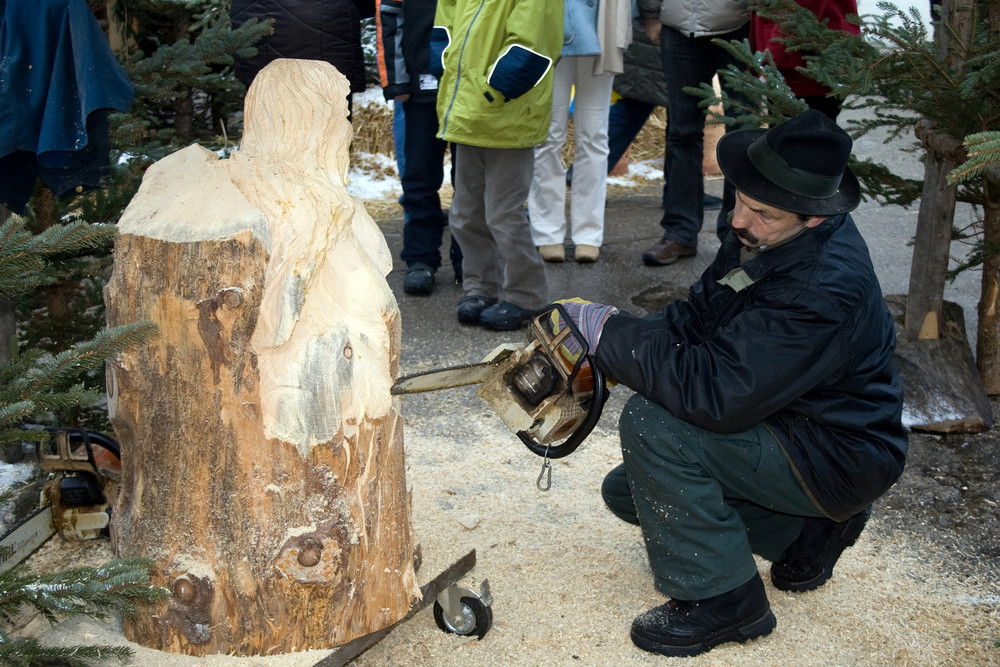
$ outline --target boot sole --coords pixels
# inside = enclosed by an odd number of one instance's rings
[[[699,642],[681,645],[675,644],[666,644],[638,634],[632,629],[630,634],[633,642],[638,648],[650,652],[670,657],[692,657],[706,652],[720,644],[734,641],[742,643],[768,635],[775,629],[778,622],[769,607],[764,613],[757,618],[742,625],[724,629],[709,635]]]

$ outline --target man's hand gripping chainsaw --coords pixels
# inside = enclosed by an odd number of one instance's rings
[[[562,304],[556,303],[537,313],[529,323],[527,344],[506,343],[497,347],[479,363],[424,372],[401,378],[392,388],[393,395],[415,393],[475,384],[481,384],[478,393],[532,452],[545,458],[537,486],[547,491],[551,484],[551,468],[549,460],[564,457],[576,450],[598,422],[608,393],[604,378],[594,362],[589,346]]]

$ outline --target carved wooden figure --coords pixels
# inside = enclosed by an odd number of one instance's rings
[[[389,395],[399,358],[399,309],[385,280],[392,258],[375,222],[345,190],[351,129],[347,116],[348,81],[327,62],[279,59],[260,72],[247,94],[243,143],[228,161],[195,144],[153,164],[121,220],[112,277],[105,294],[109,325],[150,319],[160,327],[158,337],[119,356],[108,368],[109,412],[123,451],[122,485],[113,518],[117,554],[155,559],[155,582],[174,591],[172,600],[126,623],[127,637],[149,647],[192,654],[226,653],[253,655],[338,646],[402,619],[420,594],[416,582],[398,400]]]

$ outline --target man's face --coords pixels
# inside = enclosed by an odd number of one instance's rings
[[[732,223],[733,229],[743,244],[749,247],[759,247],[773,245],[794,236],[807,227],[815,227],[826,218],[820,217],[810,217],[803,219],[799,214],[783,210],[760,202],[737,190]]]

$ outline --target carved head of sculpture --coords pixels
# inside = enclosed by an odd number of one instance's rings
[[[244,132],[239,151],[248,157],[258,156],[297,165],[299,169],[325,174],[342,185],[346,183],[349,166],[349,148],[353,134],[348,115],[349,81],[332,64],[317,60],[277,59],[260,71],[249,88],[244,107]]]

